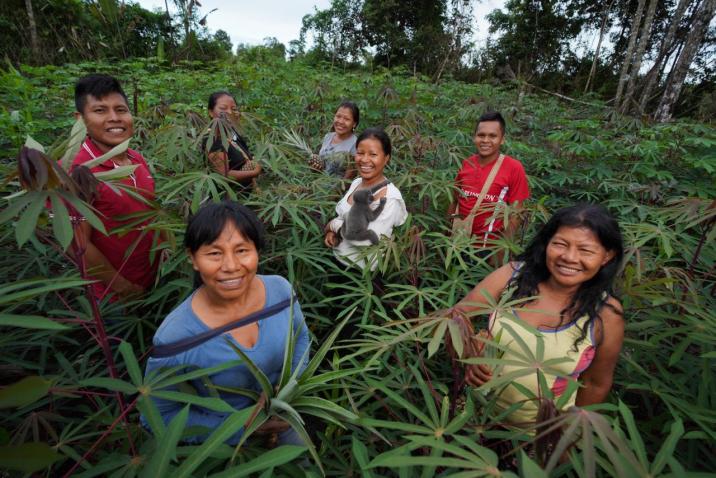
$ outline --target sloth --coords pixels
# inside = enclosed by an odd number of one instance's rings
[[[353,204],[348,213],[344,223],[341,228],[341,234],[343,238],[356,241],[363,240],[369,240],[374,245],[379,242],[377,235],[374,231],[368,229],[369,223],[377,218],[383,210],[386,202],[386,198],[381,198],[379,206],[374,210],[370,210],[370,204],[374,199],[373,193],[368,189],[356,190],[353,196]]]

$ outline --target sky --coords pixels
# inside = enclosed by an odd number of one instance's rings
[[[202,16],[215,8],[218,9],[207,17],[207,26],[211,32],[221,29],[230,35],[234,49],[239,43],[262,44],[265,37],[274,37],[287,46],[291,40],[298,39],[303,16],[315,12],[316,8],[325,9],[330,6],[330,0],[201,0],[200,12]],[[502,6],[506,0],[480,0],[474,5],[475,23],[475,40],[479,46],[488,37],[488,24],[484,17],[493,10]],[[135,0],[143,7],[150,10],[158,9],[165,11],[165,0]],[[170,10],[173,11],[173,4],[171,0],[167,0]]]

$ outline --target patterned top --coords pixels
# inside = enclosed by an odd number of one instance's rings
[[[232,127],[231,134],[228,138],[228,149],[224,148],[220,137],[216,137],[208,151],[209,154],[218,151],[227,153],[228,163],[228,169],[233,171],[242,170],[246,164],[254,159],[244,138],[240,136],[237,130]],[[242,185],[242,191],[251,192],[253,184],[253,178],[237,181]],[[206,152],[206,145],[211,134],[212,129],[207,129],[202,140],[202,152]]]
[[[533,327],[519,318],[518,312],[513,309],[511,314],[494,314],[490,317],[489,330],[493,340],[506,348],[501,358],[509,362],[497,370],[495,376],[516,375],[499,393],[497,404],[500,411],[504,411],[516,404],[521,403],[520,407],[510,413],[505,419],[509,424],[524,426],[535,422],[539,406],[538,398],[545,395],[540,390],[538,370],[544,375],[545,381],[557,401],[566,391],[569,381],[578,379],[579,375],[590,366],[595,354],[594,328],[592,323],[586,338],[578,344],[575,351],[574,343],[580,336],[588,317],[584,316],[575,321],[558,328]],[[563,410],[575,405],[576,390],[558,407]]]

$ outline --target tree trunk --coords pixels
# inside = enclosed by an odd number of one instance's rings
[[[703,42],[706,31],[716,10],[716,0],[705,0],[694,14],[693,19],[687,40],[672,69],[671,77],[667,84],[654,116],[657,121],[664,122],[671,120],[673,108],[677,100],[691,64]]]
[[[186,4],[184,15],[183,24],[184,24],[185,42],[189,42],[190,24],[192,12],[193,1],[189,0]]]
[[[660,72],[664,70],[664,64],[667,60],[669,55],[667,53],[671,50],[675,35],[678,28],[688,7],[691,3],[691,0],[680,0],[670,24],[670,26],[663,40],[658,54],[652,67],[646,77],[639,103],[639,108],[642,113],[645,111],[654,87],[657,83],[660,76]]]
[[[596,68],[603,39],[606,32],[606,27],[609,16],[609,12],[615,0],[611,0],[605,7],[603,11],[603,16],[601,25],[600,30],[598,42],[596,47],[593,61],[587,81],[584,90],[585,95],[590,91],[591,82],[596,72]]]
[[[628,77],[629,69],[632,63],[636,41],[640,27],[643,14],[645,0],[639,0],[635,17],[634,18],[630,30],[628,46],[619,77],[618,85],[614,105],[615,109],[619,109],[621,105],[622,94]]]
[[[633,63],[628,76],[628,81],[625,96],[621,107],[623,114],[631,109],[630,105],[633,99],[635,87],[641,66],[642,61],[651,32],[653,22],[657,4],[657,0],[650,0],[647,12],[640,35],[636,52],[634,56]]]
[[[40,51],[37,33],[37,29],[33,11],[32,0],[25,0],[25,4],[28,18],[28,25],[30,32],[31,46],[33,57],[33,63],[40,64]]]

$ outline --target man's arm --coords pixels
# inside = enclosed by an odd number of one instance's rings
[[[521,224],[522,220],[522,212],[524,208],[524,201],[528,199],[530,195],[529,186],[527,176],[520,162],[516,162],[515,168],[512,172],[509,187],[509,192],[507,196],[506,201],[511,207],[507,222],[505,225],[503,233],[507,239],[513,238],[515,233]]]
[[[82,221],[76,233],[76,239],[81,247],[84,247],[84,257],[88,270],[94,278],[98,279],[108,286],[123,298],[128,298],[133,296],[140,295],[144,292],[144,288],[124,278],[112,265],[103,254],[90,240],[92,229],[91,225],[87,221]],[[75,261],[80,259],[75,257]]]
[[[508,222],[504,230],[504,237],[508,239],[512,239],[515,233],[521,225],[522,221],[523,201],[517,201],[512,204],[510,213],[508,217]]]

